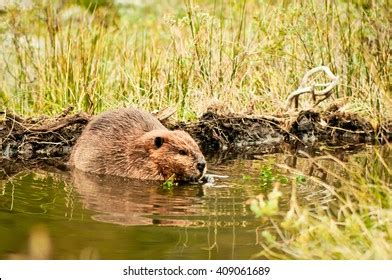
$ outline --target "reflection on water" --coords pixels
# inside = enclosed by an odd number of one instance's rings
[[[51,244],[50,258],[61,259],[95,258],[112,259],[247,259],[261,250],[259,235],[260,230],[271,225],[263,223],[250,212],[245,202],[256,195],[270,191],[273,181],[280,181],[283,195],[280,205],[282,211],[287,210],[293,193],[292,180],[299,180],[295,190],[297,203],[309,206],[315,205],[329,208],[334,200],[330,186],[339,187],[339,180],[325,172],[326,168],[335,174],[345,176],[341,165],[321,156],[317,160],[307,159],[307,155],[275,154],[240,160],[216,157],[209,160],[209,171],[216,174],[229,175],[228,179],[218,179],[214,186],[193,185],[176,187],[171,190],[165,190],[154,182],[133,181],[121,178],[97,176],[80,172],[47,172],[40,170],[25,172],[12,176],[0,182],[0,258],[29,258],[31,249],[28,241],[32,229],[39,227],[48,234]],[[339,153],[339,162],[355,162],[365,165],[372,157],[372,151],[365,150],[357,154]],[[304,173],[318,179],[311,182],[301,179]]]
[[[169,193],[161,188],[157,187],[157,183],[132,180],[128,180],[123,178],[113,177],[97,176],[77,171],[73,171],[73,185],[78,193],[80,194],[83,207],[98,212],[91,217],[97,221],[105,222],[123,225],[172,225],[183,226],[191,224],[186,220],[181,217],[195,215],[198,213],[197,208],[202,204],[200,197],[204,196],[202,186],[193,186],[177,188]],[[179,217],[183,219],[175,219]]]

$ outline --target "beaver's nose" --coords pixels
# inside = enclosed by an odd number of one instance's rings
[[[202,161],[204,162],[200,162],[197,164],[197,168],[202,174],[204,171],[206,166],[206,162]]]

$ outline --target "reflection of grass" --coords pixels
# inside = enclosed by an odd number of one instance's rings
[[[261,211],[278,198],[270,195],[269,199],[261,204],[254,200],[252,211],[257,215],[269,220],[274,226],[274,230],[265,230],[261,233],[263,250],[254,257],[308,259],[392,259],[392,181],[391,148],[375,153],[371,162],[355,163],[343,163],[335,159],[336,163],[341,166],[344,172],[340,174],[338,172],[327,169],[324,170],[334,179],[338,180],[335,186],[330,185],[314,177],[306,177],[307,183],[320,184],[332,192],[333,198],[326,209],[325,205],[308,206],[299,204],[296,191],[299,184],[304,183],[303,179],[292,180],[292,193],[289,211]]]
[[[95,113],[113,107],[132,103],[150,110],[170,105],[176,105],[178,118],[191,119],[205,110],[209,104],[218,104],[237,112],[252,109],[257,113],[272,111],[281,106],[286,95],[295,89],[306,69],[322,64],[326,65],[341,77],[341,84],[335,93],[335,97],[349,97],[352,108],[368,115],[384,117],[388,113],[383,109],[391,105],[388,95],[391,83],[387,65],[389,60],[390,23],[388,17],[388,1],[336,1],[280,1],[280,5],[272,1],[137,1],[140,5],[118,8],[114,5],[106,5],[112,1],[91,1],[98,4],[96,9],[91,9],[90,1],[80,0],[81,6],[64,5],[61,9],[51,3],[57,1],[36,1],[49,4],[41,4],[32,10],[11,10],[0,16],[0,43],[0,106],[6,106],[25,114],[55,113],[72,104],[78,109]]]

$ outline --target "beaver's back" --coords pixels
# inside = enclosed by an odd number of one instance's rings
[[[99,133],[108,137],[111,138],[117,135],[121,137],[131,134],[137,136],[156,129],[166,129],[156,118],[149,113],[144,111],[133,108],[125,108],[123,109],[119,109],[103,113],[94,119],[87,125],[85,130],[90,131],[94,133]]]

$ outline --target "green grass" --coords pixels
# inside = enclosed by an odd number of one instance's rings
[[[144,5],[122,6],[110,5],[110,1],[92,1],[98,5],[89,5],[87,1],[79,1],[83,6],[69,5],[59,7],[56,1],[46,1],[32,10],[9,9],[1,15],[0,32],[2,45],[0,49],[0,105],[25,115],[54,114],[71,105],[80,110],[95,113],[114,107],[122,107],[131,104],[151,110],[172,106],[177,107],[177,118],[185,120],[193,119],[203,113],[209,105],[225,111],[264,113],[280,111],[288,94],[296,89],[303,75],[308,69],[320,65],[328,65],[341,79],[340,85],[334,93],[334,97],[350,104],[348,109],[366,116],[377,116],[374,121],[392,116],[385,108],[391,105],[390,93],[391,89],[390,60],[391,28],[388,1],[335,1],[189,1],[170,0],[164,1],[145,1]]]
[[[368,156],[355,160],[355,157],[350,157],[344,162],[331,156],[311,159],[306,163],[312,165],[299,167],[302,171],[285,166],[290,172],[291,196],[286,210],[276,207],[279,202],[280,195],[279,188],[279,180],[275,179],[275,188],[268,194],[268,198],[258,197],[249,201],[250,209],[254,212],[256,217],[261,217],[262,228],[259,243],[264,248],[253,258],[286,259],[392,259],[392,146],[387,147],[370,149]],[[327,203],[309,204],[300,199],[299,189],[302,184],[308,184],[308,187],[317,186],[328,191],[331,195]],[[311,166],[326,173],[326,180],[312,174],[308,174]]]

